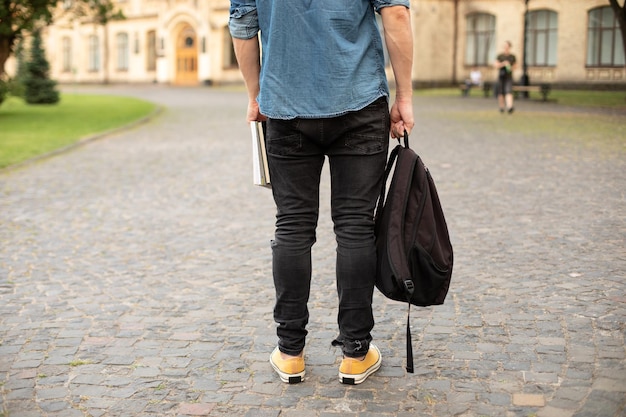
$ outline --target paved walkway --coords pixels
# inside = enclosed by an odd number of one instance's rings
[[[430,168],[437,182],[455,247],[455,268],[452,287],[444,306],[411,310],[416,360],[416,374],[404,373],[406,306],[375,296],[377,326],[373,335],[384,356],[383,368],[359,387],[343,386],[336,381],[340,352],[329,344],[335,336],[334,246],[328,207],[328,187],[325,181],[318,241],[314,249],[314,278],[306,382],[292,386],[280,383],[266,359],[275,344],[269,239],[273,231],[273,203],[268,190],[252,186],[248,131],[243,119],[246,101],[244,93],[224,90],[126,86],[97,91],[143,97],[168,106],[154,121],[27,166],[0,172],[0,416],[247,416],[252,417],[415,416],[618,417],[626,414],[626,361],[624,344],[626,311],[626,152],[624,131],[612,114],[603,119],[617,126],[613,136],[590,129],[568,127],[586,117],[582,112],[544,103],[518,101],[515,115],[498,115],[494,101],[481,98],[415,98],[418,125],[412,141]],[[547,119],[562,117],[562,128],[542,131]]]

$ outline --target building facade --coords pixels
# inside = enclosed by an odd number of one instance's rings
[[[60,3],[55,23],[46,29],[46,49],[51,68],[51,77],[62,83],[130,82],[135,83],[150,82],[189,85],[217,82],[233,82],[241,80],[228,31],[229,0],[114,0],[116,8],[122,11],[124,19],[110,21],[106,26],[97,24],[89,17],[77,17],[72,9],[72,0],[66,0]]]
[[[626,88],[626,70],[620,29],[607,0],[411,0],[415,43],[413,79],[416,85],[442,85],[458,83],[466,78],[472,68],[479,68],[485,80],[496,78],[492,65],[504,41],[510,41],[518,61],[514,74],[516,80],[520,79],[525,69],[532,83],[611,85]],[[242,82],[228,29],[229,0],[114,0],[116,6],[123,11],[125,19],[111,21],[105,26],[96,24],[88,17],[77,17],[71,12],[72,0],[60,1],[56,21],[45,32],[46,48],[53,78],[63,83],[127,82],[138,83],[151,82],[190,85]]]
[[[472,68],[479,68],[485,80],[496,79],[493,63],[506,40],[512,43],[512,52],[518,59],[513,78],[518,82],[524,72],[524,57],[526,62],[526,71],[531,83],[552,83],[566,85],[616,85],[626,87],[626,70],[621,32],[608,0],[454,0],[450,1],[412,1],[413,8],[415,48],[414,55],[415,66],[413,78],[419,84],[450,81],[455,82],[465,79]]]

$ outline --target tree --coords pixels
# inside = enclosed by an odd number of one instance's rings
[[[14,55],[17,61],[17,67],[16,72],[13,78],[9,82],[9,90],[11,95],[19,97],[23,97],[24,93],[24,87],[23,82],[26,78],[27,68],[28,54],[24,47],[24,39],[20,38],[17,42],[14,51]]]
[[[12,53],[14,45],[17,39],[22,37],[24,31],[31,31],[37,23],[41,22],[48,25],[52,20],[52,11],[58,0],[0,0],[0,78],[4,77],[5,71],[4,66],[7,60]]]
[[[31,58],[26,65],[26,73],[23,80],[24,88],[24,98],[27,103],[32,104],[53,104],[59,102],[59,93],[56,89],[56,81],[49,79],[49,64],[45,56],[45,52],[42,43],[41,35],[40,31],[35,31],[33,35],[31,50],[30,52]]]
[[[8,93],[8,88],[9,90],[7,83],[1,79],[0,80],[0,105],[2,104],[5,99],[5,98]]]
[[[623,1],[624,4],[620,6],[618,0],[608,0],[614,12],[619,25],[621,31],[622,41],[625,56],[626,54],[626,1]]]
[[[0,78],[4,78],[5,70],[4,65],[11,54],[17,40],[23,37],[25,33],[30,32],[42,25],[47,25],[51,23],[58,0],[0,0]],[[111,20],[118,18],[122,13],[114,11],[112,0],[75,0],[76,7],[68,8],[67,12],[72,13],[76,9],[89,12],[88,15],[93,17],[95,23],[105,25]]]

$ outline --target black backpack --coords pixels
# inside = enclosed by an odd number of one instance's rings
[[[405,130],[404,147],[399,143],[392,151],[386,166],[383,184],[375,215],[377,262],[376,287],[387,297],[393,300],[407,302],[409,309],[407,320],[407,371],[413,373],[413,358],[409,320],[410,316],[410,305],[426,306],[443,304],[448,291],[451,279],[453,262],[453,252],[446,223],[432,176],[419,157],[409,146],[408,135]],[[395,168],[388,193],[385,198],[386,183],[395,161]]]

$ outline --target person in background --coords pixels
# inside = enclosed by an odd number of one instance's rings
[[[503,52],[498,55],[494,64],[495,67],[498,71],[498,80],[496,84],[496,92],[498,99],[499,108],[501,113],[505,113],[505,109],[510,115],[514,111],[513,102],[513,73],[516,63],[516,57],[510,52],[512,45],[510,41],[505,41],[503,48]]]
[[[381,352],[372,342],[371,332],[374,325],[372,305],[376,268],[376,254],[373,215],[382,184],[390,137],[398,138],[413,128],[412,79],[413,41],[408,0],[321,0],[309,1],[277,0],[231,0],[229,26],[237,58],[248,93],[247,121],[266,121],[266,138],[273,197],[277,208],[275,236],[271,244],[275,294],[274,319],[277,324],[278,345],[270,355],[270,363],[283,382],[296,383],[303,381],[305,374],[304,350],[309,316],[308,305],[312,273],[311,248],[315,241],[319,209],[320,176],[326,156],[330,163],[331,212],[337,244],[336,275],[339,308],[337,317],[339,334],[332,344],[342,348],[343,357],[339,370],[339,382],[358,385],[381,367]],[[377,27],[375,13],[381,14],[385,40],[396,82],[395,98],[390,110],[382,40]]]
[[[465,81],[465,85],[466,87],[462,94],[466,96],[469,95],[470,89],[473,87],[480,87],[482,84],[482,76],[481,72],[477,67],[473,67],[468,78]]]

